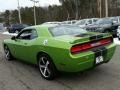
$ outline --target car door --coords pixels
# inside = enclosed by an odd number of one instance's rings
[[[28,61],[29,62],[33,62],[31,60],[35,59],[34,58],[35,49],[34,46],[34,41],[35,43],[37,36],[38,38],[37,33],[35,29],[27,29],[25,30],[24,30],[16,37],[15,44],[16,42],[15,46],[16,44],[15,48],[16,52],[16,57],[22,60]]]

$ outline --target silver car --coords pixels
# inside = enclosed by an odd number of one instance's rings
[[[97,21],[98,21],[99,18],[92,18],[88,19],[83,19],[76,22],[75,25],[77,25],[81,28],[85,29],[87,25],[92,25]]]

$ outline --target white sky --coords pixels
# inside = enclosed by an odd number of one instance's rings
[[[17,0],[0,0],[0,12],[3,11],[7,10],[5,9],[12,10],[10,9],[14,10],[12,9],[17,9],[18,5]],[[40,6],[38,5],[42,6],[46,6],[55,4],[60,5],[59,0],[36,0],[40,2],[41,3],[37,3],[36,6]],[[33,6],[33,2],[32,2],[29,0],[19,0],[20,4],[20,6],[25,7],[25,6],[29,6],[29,7]]]

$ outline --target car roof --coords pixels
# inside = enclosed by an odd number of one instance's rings
[[[30,26],[23,29],[23,30],[28,29],[28,30],[31,29],[35,29],[37,31],[38,35],[39,36],[48,37],[52,37],[51,33],[49,32],[49,28],[52,28],[66,26],[75,26],[79,28],[77,25],[56,25],[52,24],[50,25],[42,25]]]
[[[26,27],[25,29],[26,29],[39,28],[52,28],[60,26],[74,26],[79,27],[76,25],[62,24],[58,25],[59,24],[49,24],[47,25],[38,25]]]

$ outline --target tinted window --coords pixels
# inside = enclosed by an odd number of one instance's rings
[[[17,37],[19,39],[30,40],[31,34],[31,30],[24,30],[24,31],[20,33]]]
[[[88,31],[84,30],[77,26],[56,26],[58,27],[49,28],[49,30],[53,36],[57,36],[68,35],[74,35],[72,36],[76,35],[79,35],[87,32]]]
[[[38,37],[36,30],[32,29],[28,29],[30,30],[25,30],[18,35],[17,38],[20,39],[29,40],[34,39]]]
[[[38,37],[36,30],[32,30],[31,32],[31,36],[30,39],[34,39]]]

